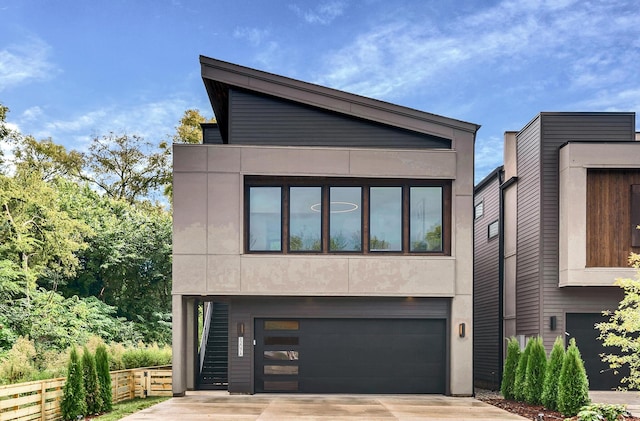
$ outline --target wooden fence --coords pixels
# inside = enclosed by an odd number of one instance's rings
[[[61,419],[60,403],[62,399],[65,378],[58,378],[10,385],[0,386],[0,421],[56,421]],[[111,372],[113,404],[138,397],[143,398],[150,396],[172,396],[172,372],[170,367],[150,367],[116,371]]]

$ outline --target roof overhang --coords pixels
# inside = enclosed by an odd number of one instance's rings
[[[475,124],[433,114],[313,84],[245,67],[200,55],[201,71],[202,77],[219,125],[224,142],[228,142],[228,100],[230,88],[238,88],[295,102],[318,108],[421,133],[450,138],[452,129],[471,133],[475,135],[480,126]]]

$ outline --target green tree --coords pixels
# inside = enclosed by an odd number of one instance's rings
[[[84,386],[82,364],[79,358],[75,347],[73,347],[70,354],[68,365],[67,376],[63,391],[63,395],[61,403],[61,412],[64,420],[74,420],[87,414],[87,408],[85,398],[85,390]]]
[[[559,379],[565,354],[563,339],[561,337],[557,337],[551,352],[549,362],[547,366],[543,388],[542,400],[542,404],[546,407],[553,410],[557,410],[557,402]]]
[[[605,311],[603,315],[609,317],[608,321],[596,324],[596,328],[600,333],[599,337],[605,347],[613,347],[618,349],[617,353],[611,352],[603,354],[602,359],[613,369],[615,374],[619,374],[619,369],[625,366],[629,368],[629,375],[622,378],[621,382],[624,388],[639,389],[640,385],[640,265],[640,254],[631,253],[629,260],[629,265],[638,270],[635,279],[617,279],[615,284],[624,290],[624,296],[615,312]]]
[[[503,372],[503,376],[501,386],[501,393],[505,399],[514,399],[515,394],[514,391],[514,385],[516,374],[521,352],[518,340],[513,337],[509,339],[507,346],[507,354],[504,365]]]
[[[84,189],[81,197],[76,202],[88,204],[82,216],[96,234],[88,240],[89,247],[79,253],[82,264],[75,277],[69,280],[63,291],[65,296],[95,296],[117,309],[116,315],[135,321],[138,331],[143,333],[145,341],[169,343],[171,338],[170,323],[171,301],[171,249],[172,227],[171,213],[160,207],[142,204],[132,205],[126,202],[99,195],[90,189]]]
[[[20,173],[30,173],[37,172],[44,181],[51,181],[59,177],[64,177],[68,178],[79,172],[82,168],[83,158],[82,154],[76,151],[67,151],[65,147],[54,143],[51,138],[44,139],[39,141],[31,136],[16,136],[13,143],[17,144],[13,150],[15,168]]]
[[[167,144],[163,142],[157,145],[144,140],[141,136],[136,135],[118,134],[112,133],[94,138],[87,153],[83,154],[83,161],[82,170],[77,174],[81,179],[90,183],[112,198],[126,201],[131,204],[148,197],[158,189],[170,182],[170,172],[169,162],[170,152]]]
[[[529,357],[531,353],[532,342],[533,341],[529,340],[526,346],[519,359],[514,382],[514,399],[520,401],[524,401],[526,398],[527,385],[526,382],[526,374]]]
[[[531,338],[531,348],[527,365],[526,374],[526,394],[525,398],[528,403],[535,404],[540,404],[542,395],[547,362],[547,357],[542,338],[541,337]]]
[[[202,134],[201,123],[214,123],[216,122],[215,118],[208,119],[201,114],[199,110],[195,109],[187,109],[184,113],[180,121],[180,125],[176,127],[176,132],[173,137],[173,141],[176,143],[182,143],[197,144],[202,143]]]
[[[103,405],[101,395],[96,367],[96,362],[94,356],[85,345],[83,351],[82,360],[83,380],[85,387],[85,399],[87,407],[87,414],[95,414],[99,413]]]
[[[561,371],[559,380],[558,395],[558,409],[564,416],[573,416],[577,414],[581,407],[590,403],[588,392],[589,386],[584,364],[574,338],[571,338],[569,346],[566,352]]]
[[[74,219],[61,207],[57,190],[42,180],[37,173],[27,173],[23,172],[11,177],[0,175],[0,209],[2,213],[0,219],[0,261],[5,260],[2,266],[4,273],[2,285],[11,279],[20,283],[28,306],[31,293],[35,289],[37,280],[45,275],[52,276],[68,277],[74,274],[79,262],[76,253],[85,246],[84,239],[90,232],[89,227],[81,221]],[[5,290],[15,290],[6,286]]]
[[[97,347],[95,356],[96,360],[96,366],[101,399],[102,405],[98,412],[107,412],[112,410],[112,397],[111,378],[109,368],[109,356],[105,345],[103,343]]]

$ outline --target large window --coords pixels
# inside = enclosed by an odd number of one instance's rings
[[[432,180],[409,180],[291,177],[260,177],[246,176],[245,181],[246,214],[245,247],[246,252],[258,252],[334,254],[343,253],[450,254],[450,234],[451,186],[450,181]]]

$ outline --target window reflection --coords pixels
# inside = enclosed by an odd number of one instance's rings
[[[410,187],[410,229],[411,251],[443,251],[442,232],[442,187]]]
[[[294,361],[299,359],[299,355],[298,351],[290,350],[284,350],[280,351],[264,351],[263,355],[265,360],[281,360]]]
[[[370,187],[370,251],[400,251],[402,248],[402,187]]]
[[[249,191],[249,199],[250,203],[249,216],[249,250],[254,251],[281,251],[281,187],[251,187]]]
[[[321,187],[290,187],[290,230],[289,246],[291,251],[321,251]]]
[[[329,247],[330,251],[359,251],[362,249],[361,226],[361,187],[330,187],[330,222],[329,220],[330,230]]]

